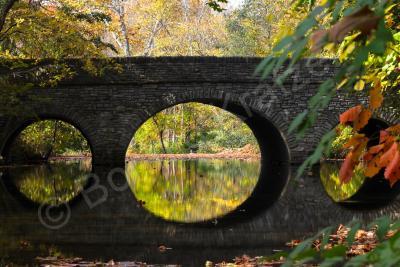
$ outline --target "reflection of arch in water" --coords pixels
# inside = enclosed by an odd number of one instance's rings
[[[354,209],[373,209],[388,205],[396,198],[400,192],[400,183],[397,183],[391,188],[389,182],[385,179],[382,170],[379,174],[372,178],[367,178],[363,175],[361,170],[356,169],[354,177],[352,179],[351,184],[343,186],[338,184],[337,189],[327,188],[327,186],[332,186],[337,185],[339,180],[338,175],[341,164],[341,162],[323,162],[320,170],[321,180],[325,188],[332,200],[347,208]],[[389,127],[392,123],[380,118],[372,118],[369,122],[360,132],[370,138],[368,145],[369,147],[379,144],[379,132]]]
[[[248,219],[268,208],[277,201],[283,192],[289,179],[289,167],[290,157],[288,145],[285,138],[280,129],[284,121],[277,113],[273,113],[271,117],[267,117],[268,111],[265,110],[262,112],[250,104],[246,104],[240,101],[232,99],[227,103],[222,99],[213,97],[209,98],[194,99],[186,100],[184,95],[181,99],[174,99],[173,104],[163,102],[153,106],[163,107],[148,112],[148,116],[142,123],[164,109],[180,104],[194,102],[210,105],[221,108],[239,117],[250,128],[258,142],[261,154],[261,168],[258,181],[251,195],[238,207],[233,211],[218,220],[227,222],[232,220],[239,221],[242,219]]]
[[[44,205],[58,206],[65,203],[71,204],[79,199],[80,193],[90,186],[89,180],[91,169],[90,159],[85,162],[55,162],[47,164],[20,166],[15,166],[6,169],[2,178],[7,189],[11,194],[25,206],[30,207],[36,207]]]

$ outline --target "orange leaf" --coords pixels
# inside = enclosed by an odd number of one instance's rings
[[[353,152],[353,159],[355,162],[359,162],[361,156],[364,152],[367,146],[368,140],[368,138],[364,138],[359,145],[354,148],[352,152]]]
[[[378,108],[382,105],[383,99],[382,90],[380,82],[377,82],[373,89],[370,90],[370,106],[372,110],[374,110]]]
[[[354,161],[353,160],[353,154],[351,151],[346,157],[344,163],[343,163],[339,172],[339,176],[341,183],[349,183],[353,175],[355,166],[356,165]]]
[[[398,151],[398,147],[397,143],[393,143],[389,150],[384,153],[381,157],[379,162],[379,166],[382,167],[386,167],[390,164],[392,160],[395,156]]]
[[[362,106],[360,105],[349,109],[345,112],[340,115],[340,123],[343,124],[347,123],[348,122],[352,122],[356,120],[359,116],[362,111]]]
[[[392,126],[386,129],[386,131],[390,133],[392,135],[400,135],[400,124],[399,124]]]
[[[373,146],[369,148],[368,153],[375,154],[376,154],[382,151],[384,148],[385,147],[384,144],[380,144],[380,145]]]
[[[354,129],[357,131],[363,128],[367,125],[369,120],[372,116],[372,112],[371,111],[367,109],[363,109],[356,120],[354,122]]]
[[[366,138],[364,134],[356,134],[348,140],[343,146],[343,148],[347,149],[348,148],[355,147],[359,146],[362,142],[364,142]]]
[[[374,146],[369,148],[367,152],[363,157],[364,161],[369,161],[373,159],[377,153],[384,152],[382,151],[385,147],[385,144],[379,144],[381,145]]]
[[[400,154],[399,150],[396,150],[395,154],[392,160],[385,170],[385,178],[389,180],[392,187],[399,179],[400,181]]]
[[[381,153],[380,153],[371,160],[368,163],[364,171],[364,175],[368,177],[373,177],[378,174],[381,169],[383,169],[379,166],[380,156],[383,154]]]

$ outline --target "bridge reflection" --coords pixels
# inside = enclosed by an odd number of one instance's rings
[[[187,224],[168,222],[153,216],[140,205],[129,188],[123,188],[127,180],[122,173],[114,175],[111,184],[108,176],[112,167],[94,166],[94,172],[97,176],[92,175],[91,189],[86,191],[86,197],[81,197],[70,203],[69,209],[61,208],[50,211],[53,220],[62,215],[67,215],[67,223],[58,229],[51,227],[49,218],[43,222],[39,207],[28,206],[9,191],[4,175],[1,180],[0,191],[0,258],[10,258],[16,260],[26,260],[48,253],[49,247],[53,246],[66,256],[70,255],[88,258],[98,258],[100,254],[106,260],[137,260],[158,263],[177,263],[198,266],[208,259],[215,260],[245,253],[252,255],[268,254],[273,249],[280,249],[288,241],[294,238],[302,238],[312,234],[324,227],[349,221],[355,217],[369,222],[385,213],[398,218],[399,202],[398,196],[386,206],[369,210],[350,210],[334,203],[325,192],[318,175],[303,177],[295,183],[290,183],[282,197],[271,207],[255,215],[246,210],[242,211],[247,219],[236,214],[231,215],[214,223],[200,224]],[[161,244],[174,249],[162,253],[157,250]],[[293,172],[298,166],[293,166]]]

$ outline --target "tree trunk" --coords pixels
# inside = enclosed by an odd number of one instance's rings
[[[50,157],[53,152],[55,144],[57,139],[58,125],[58,123],[60,122],[56,121],[54,126],[53,135],[53,139],[50,147],[46,154],[45,153],[44,160],[46,162],[48,162]]]
[[[159,31],[162,27],[162,21],[158,20],[157,20],[150,35],[150,36],[143,54],[145,56],[150,56],[155,46],[155,39]]]
[[[126,56],[130,57],[131,55],[129,39],[127,28],[125,21],[125,8],[123,4],[124,3],[120,3],[119,14],[120,26],[123,39],[125,56]]]
[[[167,154],[167,152],[164,142],[163,133],[164,133],[163,129],[161,129],[159,125],[157,120],[156,119],[154,115],[152,118],[152,119],[156,126],[157,127],[160,140],[164,154]]]
[[[0,32],[3,30],[6,19],[7,16],[10,10],[13,6],[18,0],[0,0]]]

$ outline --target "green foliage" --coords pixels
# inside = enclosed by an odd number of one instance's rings
[[[245,0],[239,8],[226,15],[226,27],[227,35],[226,46],[224,54],[228,56],[265,56],[270,54],[274,45],[282,36],[291,33],[296,24],[305,16],[306,12],[300,9],[294,10],[290,9],[293,1],[287,0],[279,0],[275,1],[263,0]]]
[[[310,54],[311,45],[314,52],[323,47],[334,52],[341,51],[346,54],[341,56],[341,67],[334,77],[326,80],[319,88],[317,94],[310,99],[307,110],[300,114],[292,123],[290,128],[291,132],[296,132],[300,138],[304,137],[308,129],[316,122],[319,112],[327,107],[336,93],[336,89],[351,92],[359,89],[358,81],[365,78],[368,83],[376,83],[376,77],[392,85],[397,84],[398,74],[387,80],[394,69],[387,65],[392,57],[391,55],[398,45],[395,35],[399,29],[398,14],[399,5],[392,1],[362,0],[351,2],[344,0],[329,0],[316,7],[314,1],[299,1],[299,6],[308,5],[312,9],[306,18],[300,22],[293,33],[280,40],[273,49],[273,53],[260,64],[256,71],[264,78],[273,73],[277,75],[276,83],[281,84],[293,71],[293,65],[303,57]],[[349,36],[360,33],[359,28],[351,25],[357,25],[357,18],[347,17],[361,10],[367,9],[378,19],[376,29],[369,28],[366,34],[362,34],[350,41],[342,40],[342,35]],[[314,164],[330,144],[325,137],[312,156],[305,163],[300,170],[301,173],[308,166]],[[321,26],[333,26],[330,30],[316,32]],[[335,44],[346,45],[350,49],[344,49]],[[394,90],[392,86],[388,86],[385,90],[389,92]],[[349,28],[345,28],[345,23],[340,24],[341,19],[346,21]],[[398,66],[398,58],[394,64]],[[386,75],[378,75],[383,71]],[[324,38],[318,38],[317,33]],[[345,31],[350,28],[350,33]]]
[[[333,159],[344,159],[347,153],[346,152],[343,148],[344,144],[346,144],[354,135],[353,129],[351,126],[347,126],[339,125],[336,131],[336,136],[332,142],[328,152],[325,156],[328,158]]]
[[[228,112],[214,106],[197,103],[187,103],[174,106],[156,114],[155,116],[144,123],[135,134],[129,149],[128,153],[164,153],[162,144],[164,144],[167,153],[187,153],[191,152],[212,153],[220,152],[226,149],[234,149],[241,148],[248,144],[255,148],[258,148],[258,144],[250,128],[236,116]]]
[[[6,69],[0,76],[0,103],[2,107],[2,113],[8,113],[18,116],[33,113],[25,108],[23,94],[33,87],[44,87],[55,86],[61,81],[72,77],[76,75],[66,61],[69,58],[81,59],[83,69],[94,75],[100,75],[106,69],[114,68],[112,60],[105,60],[107,66],[96,64],[92,58],[103,58],[106,51],[113,48],[110,44],[103,42],[101,37],[106,31],[110,17],[102,6],[105,2],[96,0],[80,1],[68,0],[46,1],[39,4],[35,1],[20,0],[15,3],[5,16],[5,24],[0,33],[0,67]]]
[[[320,246],[322,250],[317,251],[312,245],[313,241],[330,234],[332,227],[326,228],[316,235],[306,240],[286,255],[287,260],[283,266],[302,266],[303,263],[309,263],[318,264],[318,266],[335,266],[354,267],[373,266],[377,267],[396,266],[400,265],[400,232],[398,232],[400,225],[398,221],[392,222],[388,217],[382,217],[371,223],[371,227],[375,227],[378,229],[377,234],[381,236],[380,240],[382,241],[377,247],[368,253],[350,258],[347,257],[346,253],[354,241],[354,237],[356,233],[360,228],[361,224],[356,221],[350,222],[347,227],[351,228],[346,241],[344,244],[336,245],[331,249],[326,250],[323,245]],[[390,231],[395,231],[394,235],[388,238],[383,238]]]
[[[90,148],[88,143],[79,130],[67,123],[55,120],[44,120],[32,124],[25,128],[16,138],[10,148],[8,160],[12,162],[23,162],[35,160],[47,160],[53,156],[60,156],[66,154],[90,154]]]

